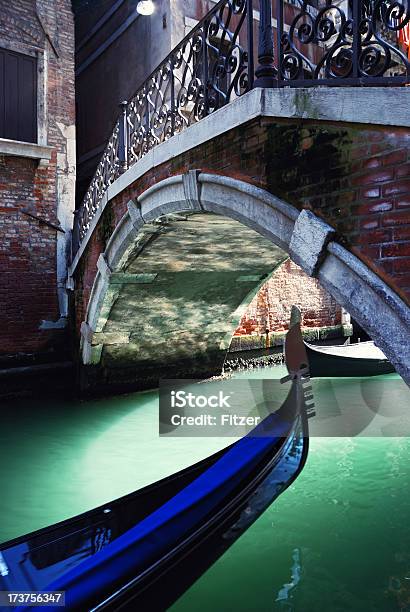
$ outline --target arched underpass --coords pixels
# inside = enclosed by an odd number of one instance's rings
[[[91,365],[87,368],[88,384],[92,375],[94,384],[133,388],[155,386],[160,378],[207,377],[220,372],[234,331],[247,306],[257,291],[270,275],[287,257],[285,252],[265,238],[233,219],[210,213],[166,215],[144,226],[134,244],[124,254],[115,273],[110,273],[98,323],[101,332],[94,333],[86,359]]]
[[[92,241],[81,266],[71,269],[78,288],[86,276],[95,278],[89,295],[80,287],[79,295],[86,297],[88,306],[81,330],[82,389],[111,390],[154,386],[160,378],[185,377],[203,377],[220,373],[231,336],[245,307],[266,278],[287,255],[311,276],[316,276],[323,287],[352,315],[383,350],[406,381],[410,379],[409,309],[387,283],[356,256],[340,244],[332,228],[310,211],[299,211],[264,190],[235,179],[192,171],[186,174],[170,177],[149,188],[134,201],[129,201],[127,211],[117,223],[102,252],[94,250]],[[90,262],[99,254],[96,274]]]

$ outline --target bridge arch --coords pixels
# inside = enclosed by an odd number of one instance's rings
[[[338,242],[334,229],[308,210],[300,211],[266,191],[244,181],[224,176],[192,170],[186,173],[167,178],[150,187],[135,200],[130,200],[126,212],[117,225],[98,261],[96,275],[88,303],[86,317],[81,327],[81,357],[87,371],[99,372],[104,348],[110,346],[111,360],[115,360],[115,347],[130,344],[130,333],[121,331],[120,320],[113,332],[107,324],[112,318],[121,290],[127,283],[146,286],[154,282],[159,266],[150,258],[150,271],[140,271],[138,266],[130,273],[130,261],[147,263],[153,244],[158,245],[170,227],[175,227],[183,217],[195,223],[196,219],[208,224],[211,219],[229,219],[229,231],[235,233],[232,223],[237,223],[256,232],[252,259],[248,242],[243,237],[243,245],[237,239],[234,245],[226,245],[226,253],[235,248],[241,258],[245,252],[250,259],[244,271],[257,270],[254,274],[243,274],[237,269],[237,277],[253,277],[244,280],[243,290],[236,292],[237,304],[228,324],[208,333],[214,336],[207,347],[205,342],[199,360],[207,355],[214,365],[202,372],[190,371],[190,375],[213,374],[223,363],[233,326],[257,290],[279,263],[288,255],[311,276],[317,277],[320,283],[359,323],[383,350],[406,381],[410,382],[410,344],[409,339],[410,319],[408,307],[387,283],[358,258]],[[171,260],[173,246],[172,239],[168,243]],[[225,292],[232,291],[233,285],[227,283]],[[164,350],[166,342],[159,342],[159,350]],[[163,371],[159,377],[172,377]],[[191,347],[199,338],[194,334]],[[150,360],[147,354],[144,362],[146,367]],[[168,352],[171,360],[173,355],[168,345]]]

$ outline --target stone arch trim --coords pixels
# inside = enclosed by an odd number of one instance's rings
[[[169,177],[149,188],[135,200],[128,203],[127,212],[119,222],[98,262],[98,269],[91,292],[85,321],[82,326],[81,350],[83,363],[98,363],[103,339],[102,331],[115,298],[115,289],[109,283],[110,275],[119,272],[130,251],[143,236],[144,225],[162,216],[185,211],[211,212],[230,217],[255,230],[281,248],[310,276],[316,276],[322,285],[359,323],[369,334],[386,354],[406,382],[410,385],[410,309],[392,288],[358,258],[336,241],[334,230],[310,211],[298,210],[266,191],[243,181],[228,177],[192,170],[185,174]],[[101,343],[96,340],[96,334],[101,334]]]

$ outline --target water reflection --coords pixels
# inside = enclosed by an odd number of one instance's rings
[[[399,612],[404,600],[405,577],[409,575],[410,528],[408,518],[410,514],[410,438],[362,438],[311,438],[307,464],[295,483],[278,499],[223,557],[171,608],[171,612],[197,612],[214,609],[220,612],[249,612],[256,610],[263,612],[316,612],[320,610],[342,612]],[[279,592],[284,596],[284,586],[293,584],[294,550],[299,551],[300,579],[293,588],[288,587],[287,598],[278,600]],[[400,585],[399,594],[389,587],[391,577],[395,578],[394,585]]]
[[[298,548],[294,548],[292,555],[293,562],[291,568],[291,581],[283,585],[279,591],[277,596],[274,602],[280,602],[285,609],[289,610],[293,610],[293,607],[289,601],[290,597],[292,596],[291,592],[298,584],[300,582],[302,569],[301,564],[301,558],[300,551]]]

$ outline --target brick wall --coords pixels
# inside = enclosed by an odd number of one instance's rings
[[[39,326],[42,319],[57,319],[59,314],[56,288],[55,231],[21,212],[22,208],[27,207],[38,215],[54,221],[53,211],[54,205],[47,196],[47,176],[51,170],[39,170],[36,161],[19,158],[0,158],[1,193],[0,214],[0,261],[1,265],[0,282],[0,293],[2,324],[0,332],[1,341],[0,350],[1,354],[14,353],[30,353],[39,351],[49,346],[53,338],[52,332],[39,331]]]
[[[410,298],[410,135],[409,129],[384,126],[341,125],[305,122],[302,129],[295,131],[293,126],[283,126],[271,133],[267,147],[268,152],[267,181],[269,190],[283,197],[299,208],[309,208],[338,230],[340,240],[406,298]]]
[[[0,46],[15,45],[14,50],[27,53],[35,51],[44,53],[47,77],[45,106],[47,110],[42,144],[53,146],[50,163],[46,165],[25,157],[13,157],[0,154],[0,303],[1,317],[0,340],[0,365],[10,365],[39,360],[56,359],[67,344],[64,329],[40,329],[42,321],[57,322],[61,315],[57,286],[57,230],[26,214],[24,210],[55,225],[67,224],[67,207],[71,206],[70,185],[73,181],[73,167],[68,155],[67,129],[73,130],[75,119],[74,90],[74,46],[73,19],[70,0],[22,0],[15,2],[0,1]]]
[[[249,305],[246,312],[243,316],[239,325],[235,332],[235,336],[255,334],[264,335],[267,329],[271,332],[280,332],[285,331],[289,328],[290,312],[293,304],[300,306],[302,313],[302,326],[307,327],[327,327],[341,325],[341,308],[337,303],[319,284],[317,280],[309,277],[291,260],[287,260],[278,268],[267,282],[262,287]]]

